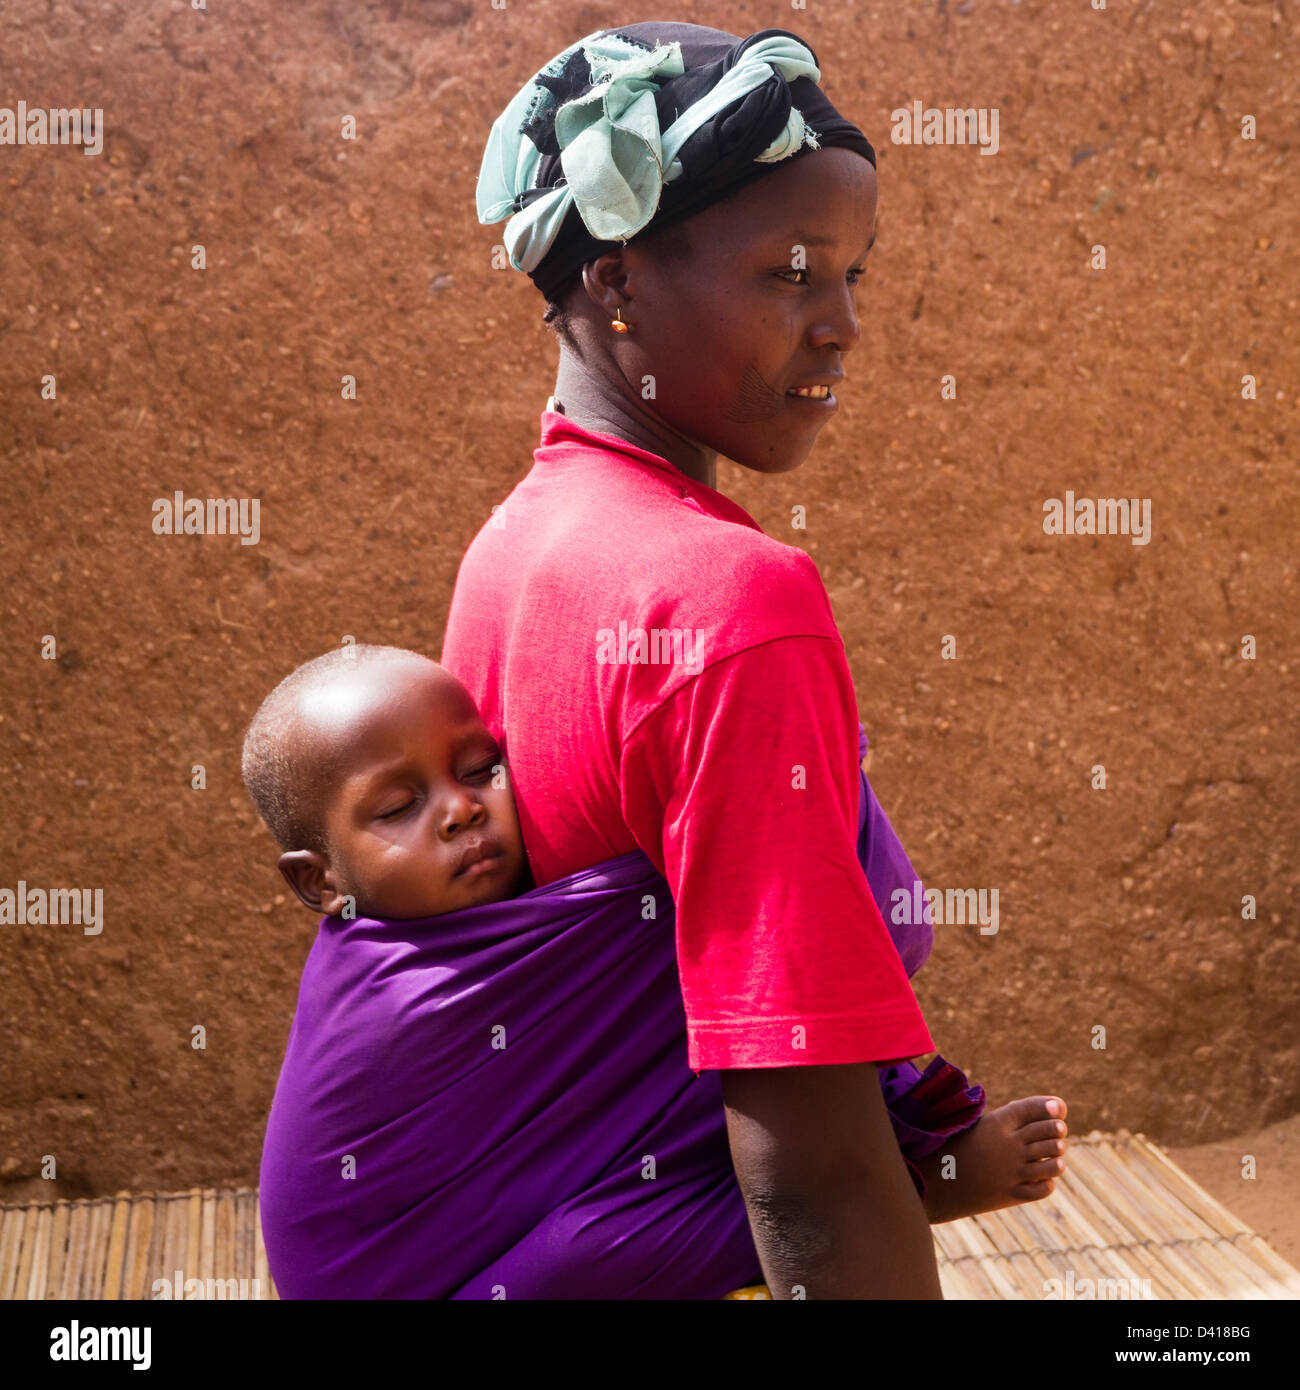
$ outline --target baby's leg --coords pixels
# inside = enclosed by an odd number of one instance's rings
[[[983,1115],[974,1127],[959,1134],[946,1147],[916,1162],[926,1182],[925,1207],[931,1223],[935,1224],[1048,1197],[1065,1166],[1066,1102],[1056,1096],[1034,1096],[1017,1100]]]

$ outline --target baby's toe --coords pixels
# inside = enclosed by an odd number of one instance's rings
[[[1012,1102],[1001,1108],[1001,1113],[1006,1116],[1011,1128],[1018,1130],[1034,1123],[1053,1122],[1056,1118],[1048,1108],[1048,1102],[1059,1099],[1051,1096],[1033,1096],[1022,1098]]]
[[[1065,1162],[1063,1157],[1049,1157],[1023,1164],[1018,1170],[1018,1176],[1022,1182],[1033,1183],[1058,1177],[1064,1170]]]
[[[1025,1161],[1031,1161],[1055,1157],[1064,1154],[1065,1150],[1064,1142],[1059,1139],[1047,1139],[1028,1144],[1024,1151]]]
[[[1064,1122],[1052,1119],[1048,1119],[1024,1125],[1017,1130],[1017,1137],[1026,1144],[1048,1139],[1064,1139],[1066,1132]]]
[[[1022,1182],[1012,1189],[1013,1195],[1025,1202],[1040,1200],[1050,1195],[1054,1189],[1054,1183],[1050,1180],[1035,1182]]]

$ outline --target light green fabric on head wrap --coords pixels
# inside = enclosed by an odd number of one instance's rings
[[[493,124],[480,169],[476,192],[478,221],[486,226],[509,218],[502,237],[514,269],[531,273],[547,255],[573,204],[590,234],[602,241],[626,241],[652,221],[664,187],[683,172],[677,153],[688,138],[714,115],[779,72],[788,82],[803,77],[819,83],[821,74],[811,49],[791,35],[772,35],[753,43],[707,95],[695,102],[665,130],[661,130],[654,95],[658,82],[684,72],[680,43],[664,43],[651,52],[616,35],[596,33],[570,46],[537,74],[559,76],[571,54],[582,48],[596,86],[558,108],[553,122],[566,181],[514,212],[516,196],[533,187],[543,154],[520,129],[542,101],[556,102],[555,94],[532,79],[516,95]],[[803,147],[818,148],[818,139],[794,106],[785,127],[756,159],[769,164],[788,158]]]

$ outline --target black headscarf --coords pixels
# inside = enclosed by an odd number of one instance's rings
[[[788,82],[778,71],[771,78],[726,107],[692,134],[678,153],[685,172],[665,184],[657,211],[643,233],[692,215],[782,166],[786,161],[761,162],[756,159],[784,128],[794,106],[817,136],[818,147],[838,146],[854,150],[876,166],[875,150],[860,129],[842,116],[814,81],[804,76]],[[685,71],[660,83],[654,99],[661,129],[666,129],[681,113],[711,91],[748,46],[769,35],[787,35],[811,48],[801,36],[784,29],[763,29],[743,38],[723,31],[685,23],[651,21],[605,30],[649,51],[671,41],[679,43]],[[515,198],[515,212],[566,180],[554,128],[556,107],[592,89],[590,66],[579,47],[558,75],[539,74],[535,81],[555,92],[557,98],[521,129],[542,154],[535,185]],[[597,239],[587,230],[576,205],[571,206],[547,255],[529,276],[549,301],[559,301],[587,263],[622,244]]]

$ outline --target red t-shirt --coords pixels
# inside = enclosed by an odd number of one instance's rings
[[[807,553],[769,537],[741,507],[649,452],[610,435],[588,431],[548,408],[532,468],[472,541],[458,572],[440,661],[465,685],[508,760],[526,853],[538,886],[639,847],[667,880],[676,906],[677,953],[692,1070],[883,1061],[930,1053],[934,1045],[856,855],[859,732],[855,689],[821,576]]]

